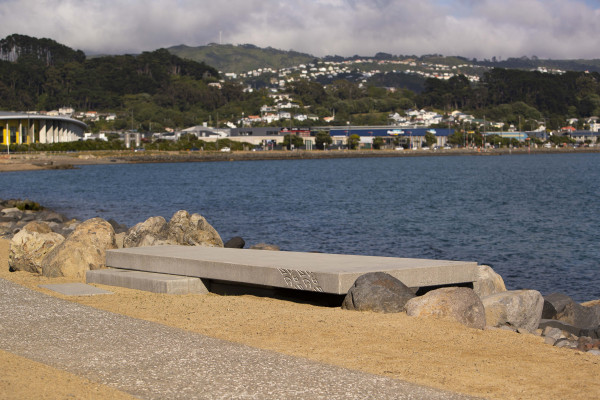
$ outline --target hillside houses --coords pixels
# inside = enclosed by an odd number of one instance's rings
[[[362,58],[337,62],[333,61],[324,61],[317,64],[302,64],[292,67],[284,68],[277,70],[270,68],[262,68],[238,74],[226,72],[222,74],[228,79],[236,79],[255,78],[267,74],[277,76],[270,82],[275,86],[282,87],[296,79],[317,80],[322,77],[332,79],[336,76],[358,72],[360,73],[364,82],[375,74],[389,72],[419,75],[425,78],[434,78],[447,80],[462,73],[472,82],[478,82],[480,79],[479,75],[468,72],[482,67],[473,64],[449,65],[420,62],[413,60],[382,60],[371,58]]]

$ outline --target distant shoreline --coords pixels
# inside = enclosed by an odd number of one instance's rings
[[[204,151],[198,152],[174,151],[170,152],[158,151],[151,151],[136,153],[129,151],[103,151],[64,153],[19,153],[7,155],[0,155],[0,172],[44,170],[55,169],[66,169],[81,165],[157,163],[196,162],[246,161],[281,160],[341,159],[346,158],[407,157],[454,156],[490,156],[513,155],[542,154],[569,154],[600,153],[600,148],[573,148],[533,149],[529,150],[525,148],[511,149],[490,149],[483,151],[476,149],[428,150],[406,150],[402,151],[390,150],[345,150],[311,151],[298,150],[294,151],[223,152]]]

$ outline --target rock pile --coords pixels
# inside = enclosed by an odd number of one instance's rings
[[[477,277],[472,289],[467,287],[447,287],[431,290],[420,296],[415,296],[415,290],[407,287],[396,278],[381,272],[365,274],[358,278],[345,297],[342,308],[350,310],[383,312],[388,313],[405,312],[410,316],[418,317],[431,316],[453,320],[471,328],[482,329],[502,329],[520,333],[536,334],[544,337],[546,343],[559,347],[565,347],[600,355],[600,303],[584,305],[575,302],[567,295],[555,293],[544,297],[536,290],[521,290],[507,291],[502,278],[489,267],[483,265],[478,267]]]
[[[168,223],[163,217],[153,217],[128,229],[127,227],[112,220],[106,221],[100,218],[94,218],[86,221],[70,220],[54,211],[31,208],[30,202],[16,200],[0,201],[0,236],[10,239],[9,266],[10,271],[25,271],[51,277],[65,276],[84,280],[87,270],[105,268],[106,250],[122,247],[132,247],[173,244],[177,245],[223,247],[223,241],[215,229],[199,214],[190,214],[183,210],[176,212]]]

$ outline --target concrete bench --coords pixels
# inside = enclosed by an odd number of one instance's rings
[[[469,283],[474,281],[477,263],[473,262],[349,255],[219,248],[191,246],[156,246],[111,250],[107,251],[106,260],[107,267],[179,276],[200,278],[204,282],[215,281],[320,292],[341,295],[345,294],[359,276],[369,272],[385,272],[397,278],[409,287],[423,287]],[[118,285],[113,278],[112,285]]]

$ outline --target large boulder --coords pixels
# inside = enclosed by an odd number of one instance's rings
[[[62,243],[65,239],[62,235],[52,232],[47,223],[33,221],[24,226],[12,239],[10,243],[9,260],[9,267],[10,271],[25,271],[40,274],[42,271],[42,260],[53,248]]]
[[[463,287],[447,287],[431,291],[422,296],[414,298],[407,302],[405,309],[408,315],[417,317],[426,316],[432,316],[452,319],[466,326],[478,329],[484,329],[486,325],[486,318],[484,306],[481,299],[472,289]]]
[[[373,272],[360,276],[349,290],[342,304],[342,308],[350,310],[383,312],[385,313],[402,312],[407,301],[415,297],[414,293],[405,285],[396,278],[386,273],[380,272]]]
[[[565,305],[565,306],[555,317],[555,319],[562,321],[566,323],[582,329],[596,329],[600,324],[600,305],[596,305],[591,307],[586,307],[574,302],[572,302]]]
[[[182,245],[216,247],[223,247],[223,242],[217,231],[208,223],[204,217],[199,214],[195,213],[191,215],[185,210],[180,210],[174,214],[167,226],[167,240]]]
[[[570,296],[560,293],[553,293],[548,295],[544,296],[544,302],[542,314],[542,319],[555,319],[558,314],[562,312],[567,304],[574,303],[574,302]]]
[[[46,255],[42,261],[42,272],[44,276],[53,277],[58,277],[62,276],[83,279],[87,270],[92,270],[105,268],[106,250],[116,248],[114,231],[111,225],[103,219],[95,218],[82,222],[65,240]]]
[[[473,284],[473,289],[478,296],[482,298],[495,293],[506,291],[505,283],[500,275],[495,272],[492,268],[486,265],[478,265],[475,280]]]
[[[151,246],[170,243],[166,243],[166,233],[167,221],[161,216],[157,216],[155,217],[151,217],[146,220],[135,225],[128,230],[123,240],[123,247],[126,248],[134,247]]]
[[[244,239],[238,236],[235,236],[226,242],[224,245],[225,248],[236,248],[240,249],[244,248],[245,244],[245,243]]]
[[[212,247],[223,247],[223,242],[216,230],[207,222],[205,218],[198,214],[194,214],[190,215],[187,211],[182,210],[175,213],[168,223],[162,216],[152,217],[141,223],[137,224],[128,230],[123,241],[123,248],[135,247],[165,245],[205,246]]]
[[[534,332],[538,327],[541,318],[544,301],[543,297],[538,291],[532,290],[519,290],[517,291],[509,291],[493,294],[482,299],[485,310],[486,318],[488,326],[499,327],[507,326],[520,331],[524,330],[530,332]]]

